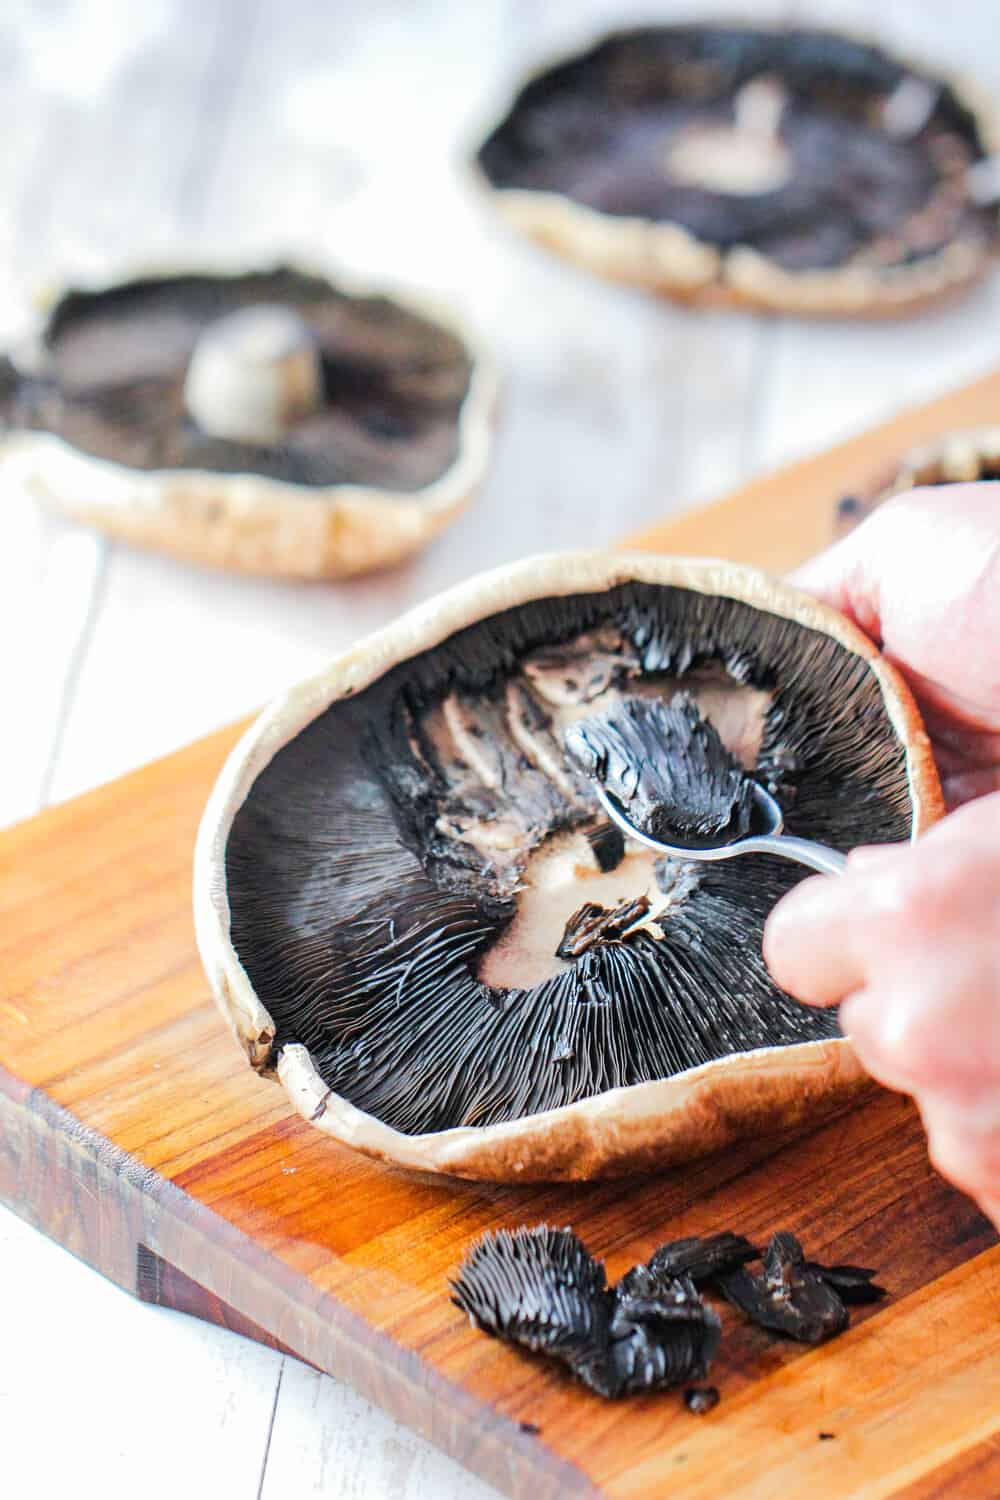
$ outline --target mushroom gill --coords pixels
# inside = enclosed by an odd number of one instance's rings
[[[452,1285],[454,1301],[482,1331],[564,1363],[581,1382],[609,1399],[665,1388],[704,1376],[717,1351],[721,1335],[720,1317],[705,1303],[688,1275],[653,1271],[652,1266],[636,1266],[609,1288],[603,1264],[593,1259],[575,1232],[543,1226],[486,1234],[472,1248]]]
[[[704,1378],[721,1342],[724,1328],[716,1311],[703,1300],[707,1291],[723,1297],[763,1330],[807,1344],[819,1344],[843,1332],[850,1324],[850,1306],[876,1303],[886,1295],[871,1269],[848,1265],[827,1266],[806,1259],[799,1240],[789,1230],[774,1233],[763,1252],[743,1236],[729,1231],[667,1242],[608,1287],[605,1270],[571,1229],[540,1225],[484,1234],[472,1244],[452,1283],[452,1302],[467,1314],[472,1325],[487,1334],[563,1363],[579,1380],[604,1397],[617,1398]],[[686,1392],[688,1409],[703,1413],[719,1402],[718,1390]],[[747,1261],[763,1260],[761,1275],[747,1270]]]
[[[272,1060],[292,1043],[303,1044],[326,1088],[382,1123],[410,1135],[506,1123],[738,1054],[836,1037],[835,1015],[800,1006],[773,986],[760,954],[763,924],[774,902],[801,877],[794,866],[765,855],[705,868],[664,861],[608,836],[587,779],[564,747],[568,727],[633,700],[648,704],[653,718],[683,690],[691,707],[679,710],[691,730],[706,717],[731,766],[742,765],[779,797],[789,831],[846,849],[857,843],[906,839],[914,821],[906,751],[869,662],[832,635],[735,598],[670,584],[628,582],[598,591],[530,599],[434,639],[312,717],[256,775],[227,832],[225,866],[232,948],[275,1025]]]

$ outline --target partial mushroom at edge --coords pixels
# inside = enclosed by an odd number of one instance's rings
[[[855,528],[884,503],[896,495],[917,488],[986,481],[1000,481],[1000,426],[952,432],[907,451],[891,464],[877,471],[857,490],[838,499],[834,516],[834,535],[839,538]],[[942,496],[942,505],[947,505],[947,498]],[[996,500],[1000,508],[1000,489]]]

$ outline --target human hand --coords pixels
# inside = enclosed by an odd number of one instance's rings
[[[982,483],[911,492],[888,503],[850,537],[800,570],[794,579],[853,618],[906,675],[923,712],[950,805],[981,799],[943,821],[916,844],[856,850],[841,878],[805,881],[775,908],[765,932],[764,955],[778,984],[809,1004],[841,1004],[841,1023],[869,1072],[883,1083],[914,1095],[927,1128],[931,1157],[941,1171],[971,1194],[1000,1226],[1000,795],[984,795],[1000,787],[1000,487]]]
[[[908,680],[924,716],[949,807],[1000,788],[1000,484],[987,482],[912,491],[890,500],[847,538],[801,568],[791,580],[840,609],[874,640]]]
[[[803,1001],[820,1005],[841,1004],[840,1021],[868,1072],[885,1085],[914,1095],[927,1131],[931,1158],[940,1171],[972,1196],[1000,1228],[1000,792],[974,802],[941,821],[916,843],[863,848],[850,853],[843,876],[811,878],[798,885],[775,908],[765,929],[764,956],[778,984]]]

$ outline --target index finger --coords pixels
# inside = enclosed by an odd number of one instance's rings
[[[855,939],[859,906],[858,878],[849,872],[839,876],[816,876],[801,882],[778,903],[766,922],[763,945],[764,958],[776,983],[796,998],[814,1005],[833,1005],[864,984],[866,976]]]

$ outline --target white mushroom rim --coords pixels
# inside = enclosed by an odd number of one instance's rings
[[[455,1128],[407,1136],[334,1094],[320,1077],[305,1046],[286,1044],[276,1065],[271,1055],[275,1025],[232,946],[225,859],[232,822],[260,772],[289,741],[337,700],[358,693],[397,664],[435,646],[467,625],[536,599],[606,591],[631,582],[666,585],[743,602],[827,635],[867,662],[878,682],[892,728],[905,751],[914,838],[942,816],[943,806],[929,745],[907,685],[861,632],[834,610],[765,574],[724,561],[639,554],[570,553],[539,556],[474,578],[420,607],[354,646],[313,677],[293,687],[251,726],[228,757],[206,807],[198,835],[194,869],[194,912],[198,945],[216,1002],[255,1068],[276,1073],[300,1115],[340,1141],[409,1168],[507,1180],[587,1177],[645,1161],[648,1166],[698,1154],[692,1143],[696,1131],[711,1144],[727,1145],[741,1121],[768,1113],[769,1095],[780,1095],[782,1119],[793,1125],[826,1094],[851,1092],[865,1077],[848,1041],[839,1037],[728,1055],[671,1077],[605,1092],[559,1108],[490,1126]]]

